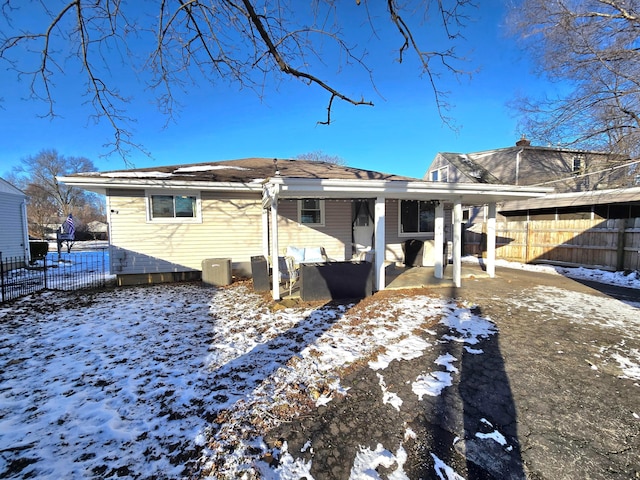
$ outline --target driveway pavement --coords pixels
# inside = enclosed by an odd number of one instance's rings
[[[410,478],[475,479],[640,479],[640,291],[583,283],[555,275],[499,268],[496,278],[464,278],[461,288],[420,289],[415,292],[455,298],[495,323],[499,332],[476,346],[485,352],[480,356],[461,346],[455,352],[448,343],[447,352],[459,360],[457,379],[438,396],[420,398],[411,392],[410,379],[430,370],[442,352],[437,348],[414,360],[394,360],[385,371],[386,388],[395,391],[405,401],[397,411],[384,404],[379,376],[366,366],[352,370],[341,382],[350,394],[269,433],[265,441],[275,447],[285,438],[290,451],[313,460],[311,472],[316,480],[349,478],[354,453],[365,438],[370,439],[368,447],[399,445],[395,457],[404,461],[403,470]],[[381,464],[371,478],[385,478],[394,470]],[[314,451],[304,447],[310,443]]]

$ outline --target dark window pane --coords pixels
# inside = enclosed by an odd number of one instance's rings
[[[355,211],[356,213],[354,223],[355,226],[369,226],[370,222],[370,214],[368,205],[368,201],[356,201],[354,204]]]
[[[401,224],[403,233],[409,233],[418,232],[418,201],[402,201],[401,206]]]
[[[300,219],[301,223],[306,224],[322,224],[321,204],[319,199],[303,199],[301,202]]]
[[[420,202],[420,232],[429,232],[434,231],[434,226],[435,212],[434,208],[430,203],[424,202]]]
[[[402,233],[428,233],[434,231],[435,221],[435,209],[431,202],[417,201],[405,201],[401,201],[401,229]]]
[[[195,218],[196,214],[196,198],[191,196],[176,196],[175,199],[175,205],[176,217],[188,217]]]
[[[152,211],[152,218],[170,218],[174,217],[173,196],[158,195],[154,195],[151,197]]]
[[[316,211],[306,211],[301,213],[301,221],[302,223],[313,224],[317,224],[321,223],[321,217],[320,212]]]

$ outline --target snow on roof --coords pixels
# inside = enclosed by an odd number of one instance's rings
[[[180,167],[178,168],[172,173],[197,172],[202,172],[220,170],[225,170],[229,169],[232,170],[247,171],[251,169],[242,167],[237,166],[217,165],[197,165],[193,166]]]
[[[122,171],[108,172],[100,173],[99,175],[104,177],[113,178],[168,178],[173,176],[173,174],[169,172],[149,171],[140,171],[132,170],[130,171]]]

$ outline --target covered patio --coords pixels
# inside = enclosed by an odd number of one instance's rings
[[[386,240],[385,223],[387,199],[429,201],[435,203],[434,246],[435,263],[431,270],[424,270],[434,282],[446,282],[443,256],[445,237],[445,204],[452,205],[452,265],[447,268],[453,287],[460,287],[462,276],[461,250],[462,246],[462,205],[488,205],[487,236],[486,276],[495,277],[495,223],[498,202],[542,197],[550,191],[546,188],[505,185],[450,183],[419,181],[358,179],[354,180],[285,177],[276,175],[263,182],[263,250],[265,257],[281,251],[278,236],[278,202],[283,199],[300,199],[304,198],[335,199],[369,198],[375,200],[374,225],[375,244],[373,250],[374,292],[393,287],[392,282],[387,282]],[[279,283],[279,262],[273,262],[272,289],[274,301],[281,298]]]
[[[434,274],[434,267],[423,266],[421,267],[404,267],[390,264],[385,267],[385,273],[386,283],[385,290],[398,290],[418,288],[456,288],[453,279],[453,270],[450,265],[445,266],[444,272],[442,278],[436,278]],[[473,280],[490,278],[485,269],[479,264],[473,264],[464,262],[461,266],[461,280]],[[295,283],[289,295],[289,289],[280,284],[280,299],[296,299],[300,298],[300,290],[299,283]]]

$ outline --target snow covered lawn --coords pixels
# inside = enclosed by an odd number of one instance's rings
[[[194,284],[164,285],[97,292],[48,292],[30,296],[0,308],[0,478],[68,479],[97,477],[146,478],[176,478],[209,475],[213,478],[310,478],[309,465],[282,448],[277,468],[271,468],[265,460],[270,453],[260,436],[272,426],[348,393],[339,382],[344,369],[354,365],[366,365],[377,371],[385,405],[398,410],[403,401],[385,385],[384,373],[391,360],[417,358],[435,344],[461,343],[469,354],[482,355],[478,341],[498,332],[492,320],[475,315],[471,307],[426,296],[378,296],[354,306],[340,305],[298,308],[274,308],[242,282],[220,290]],[[411,380],[413,392],[419,397],[439,395],[457,373],[455,356],[441,356],[431,370]],[[366,478],[367,467],[389,463],[398,479],[406,478],[402,470],[402,451],[390,452],[382,446],[376,451],[363,451],[354,458],[352,478]],[[640,380],[638,352],[618,359],[627,376]],[[438,459],[433,459],[442,473],[451,470]],[[445,327],[446,335],[436,334],[436,326]],[[626,306],[629,317],[635,316],[633,306]]]

